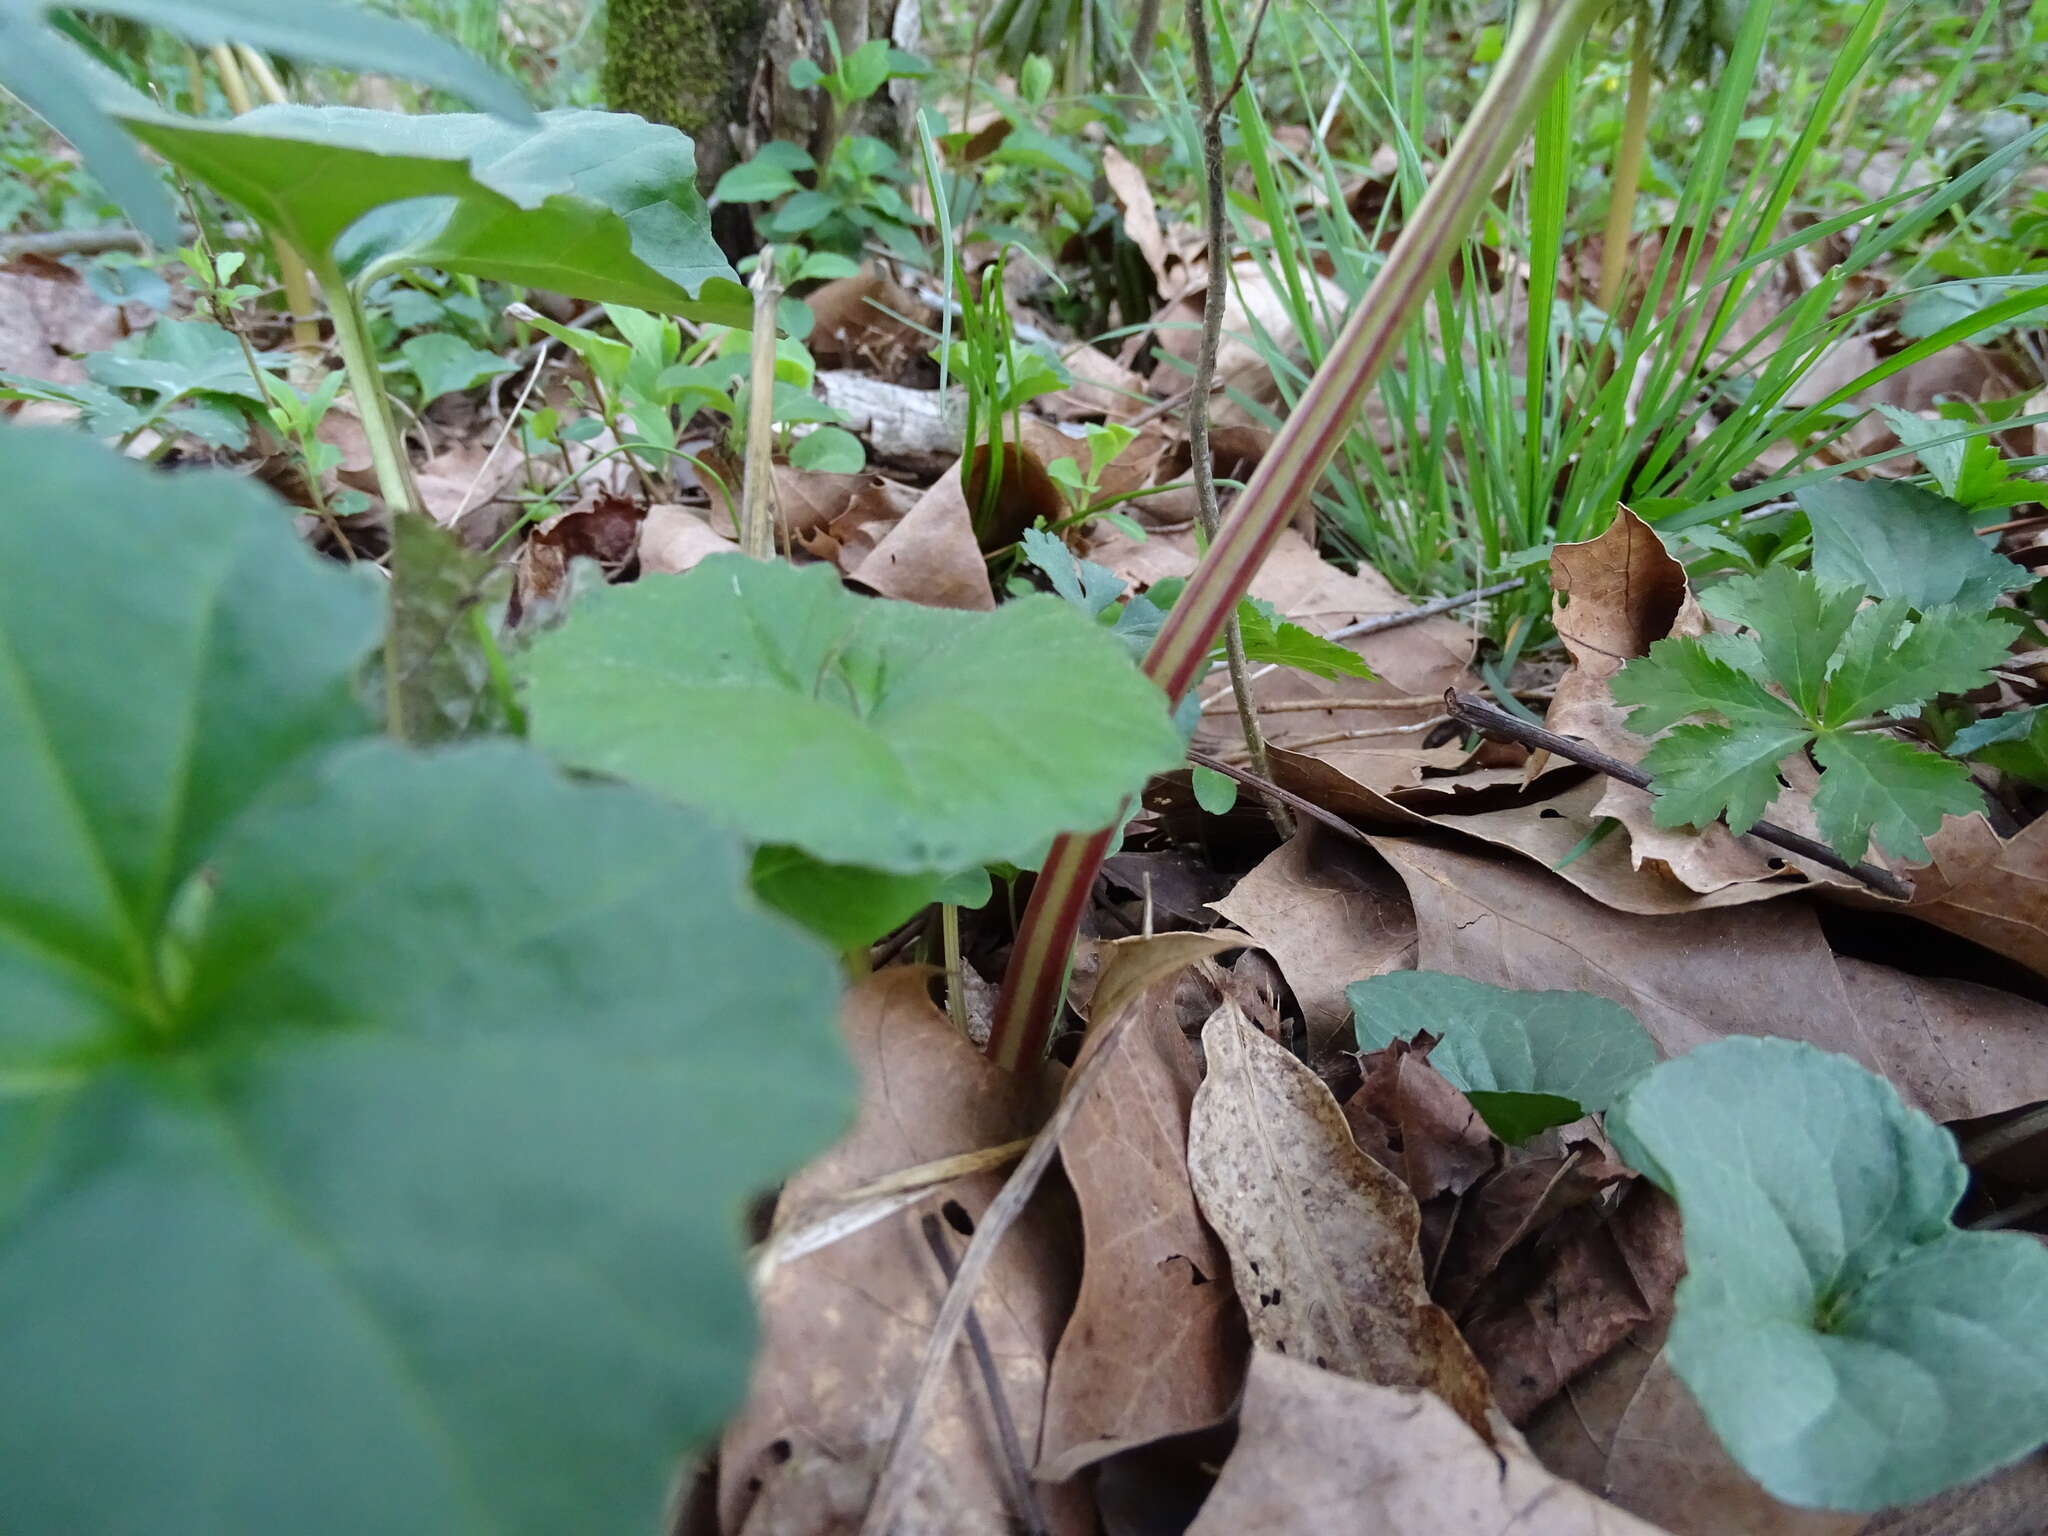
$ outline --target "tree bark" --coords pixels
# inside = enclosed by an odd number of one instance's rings
[[[722,173],[746,154],[740,133],[748,119],[748,97],[774,6],[773,0],[609,0],[603,85],[608,106],[680,128],[696,141],[699,182],[708,191]]]

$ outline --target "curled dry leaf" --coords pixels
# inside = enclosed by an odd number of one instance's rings
[[[1187,263],[1169,249],[1146,174],[1113,144],[1105,144],[1102,151],[1102,175],[1123,215],[1124,232],[1144,258],[1161,298],[1177,297],[1187,289],[1190,274]]]
[[[1497,1167],[1502,1149],[1466,1096],[1444,1079],[1429,1062],[1428,1051],[1407,1040],[1399,1040],[1360,1059],[1363,1082],[1345,1105],[1346,1120],[1355,1127],[1362,1112],[1377,1120],[1400,1146],[1392,1165],[1417,1201],[1427,1203],[1444,1194],[1462,1195]]]
[[[1430,1394],[1362,1383],[1261,1348],[1253,1357],[1237,1444],[1188,1536],[1323,1536],[1332,1532],[1370,1532],[1377,1536],[1657,1536],[1657,1529],[1553,1476],[1520,1450],[1491,1447]]]
[[[1189,1172],[1203,1213],[1223,1241],[1257,1346],[1358,1380],[1433,1392],[1479,1433],[1485,1434],[1489,1394],[1483,1372],[1448,1316],[1427,1297],[1417,1242],[1420,1213],[1403,1183],[1357,1148],[1340,1108],[1321,1081],[1288,1052],[1253,1028],[1234,1004],[1225,1003],[1202,1031],[1208,1073],[1194,1102],[1188,1151]]]
[[[1466,1336],[1487,1370],[1502,1411],[1513,1423],[1522,1423],[1643,1324],[1668,1318],[1684,1263],[1677,1205],[1645,1181],[1636,1181],[1611,1216],[1580,1208],[1559,1223],[1533,1277],[1512,1295],[1489,1295],[1466,1324]]]
[[[1187,1167],[1188,1117],[1201,1076],[1191,1044],[1181,1031],[1175,978],[1156,983],[1138,1000],[1123,1043],[1061,1139],[1060,1157],[1081,1209],[1085,1250],[1080,1295],[1052,1363],[1039,1456],[1039,1475],[1054,1481],[1130,1446],[1214,1424],[1229,1413],[1241,1385],[1247,1343],[1226,1256],[1196,1207]],[[1103,1036],[1095,1029],[1075,1065],[1078,1072]]]
[[[1415,966],[1415,919],[1398,881],[1384,863],[1359,846],[1307,829],[1274,852],[1212,906],[1274,958],[1302,1010],[1312,1056],[1349,1043],[1350,1005],[1344,989],[1353,981]]]
[[[927,356],[932,343],[917,327],[937,321],[934,312],[922,300],[871,265],[855,275],[826,282],[805,298],[815,318],[807,344],[819,366],[863,370],[886,380],[896,380],[911,361]]]
[[[1974,942],[2048,977],[2048,818],[2038,819],[2009,840],[2000,838],[1983,817],[1951,818],[1927,841],[1931,865],[1914,873],[1914,895],[1904,909],[1912,916]],[[1856,902],[1896,910],[1893,904],[1858,895]]]
[[[748,1402],[722,1442],[719,1503],[725,1531],[789,1535],[849,1531],[858,1525],[946,1288],[912,1210],[775,1268],[759,1299],[763,1334]],[[1034,1134],[1056,1092],[1053,1074],[1005,1074],[959,1036],[928,998],[929,971],[903,966],[874,974],[847,995],[841,1021],[862,1081],[862,1110],[848,1138],[790,1182],[778,1213],[778,1228],[846,1191],[902,1169]],[[1060,1206],[1042,1198],[1027,1209],[995,1257],[976,1304],[1020,1434],[1028,1445],[1035,1440],[1049,1357],[1073,1293],[1071,1231]],[[917,1496],[898,1529],[904,1533],[1010,1532],[1013,1518],[983,1385],[964,1361],[948,1376],[924,1431],[929,1456]],[[998,1170],[944,1185],[935,1195],[977,1221],[1005,1178]],[[1086,1517],[1069,1489],[1040,1488],[1057,1532],[1086,1530]]]
[[[1811,907],[1797,899],[1764,907],[1732,906],[1674,916],[1639,916],[1607,909],[1542,872],[1413,839],[1373,839],[1405,882],[1414,905],[1420,966],[1511,987],[1588,991],[1629,1007],[1668,1056],[1731,1033],[1783,1036],[1841,1053],[1894,1082],[1908,1102],[1940,1118],[1973,1118],[2042,1098],[2044,1010],[2029,1002],[1965,984],[1918,979],[1879,967],[1836,961]]]

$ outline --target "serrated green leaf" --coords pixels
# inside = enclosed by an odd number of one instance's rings
[[[1813,528],[1813,572],[1824,583],[1853,586],[1879,598],[1898,597],[1918,611],[1949,603],[1973,610],[1988,609],[2002,593],[2031,585],[2033,574],[2000,555],[1979,536],[1968,512],[1952,500],[1902,482],[1837,480],[1796,492]]]
[[[2024,1234],[1961,1232],[1950,1221],[1967,1179],[1950,1136],[1855,1062],[1786,1040],[1734,1038],[1711,1043],[1652,1070],[1607,1116],[1607,1130],[1625,1159],[1677,1197],[1683,1216],[1687,1266],[1668,1343],[1671,1362],[1732,1456],[1774,1496],[1789,1503],[1865,1511],[1916,1502],[2011,1462],[2048,1438],[2048,1250]]]
[[[517,122],[532,116],[515,86],[457,47],[412,24],[331,0],[299,0],[285,8],[270,0],[95,0],[93,11],[167,29],[201,46],[231,41],[293,57],[437,85]],[[162,184],[105,112],[106,99],[120,83],[43,29],[55,20],[56,0],[0,0],[0,82],[72,142],[117,203],[159,245],[169,249],[178,242],[178,224]]]
[[[1832,728],[1926,702],[1942,694],[1967,692],[1985,683],[1985,673],[2008,653],[2014,631],[2006,623],[1985,614],[1951,607],[1934,608],[1912,619],[1907,599],[1892,598],[1859,610],[1840,649],[1820,723]]]
[[[1676,726],[1643,757],[1642,766],[1653,775],[1657,795],[1652,812],[1657,825],[1665,827],[1704,827],[1724,817],[1733,831],[1742,834],[1762,818],[1780,789],[1779,764],[1813,738],[1803,722],[1788,719],[1785,723],[1759,722],[1731,726],[1699,723]]]
[[[983,615],[857,598],[824,566],[800,569],[717,556],[685,574],[597,592],[559,629],[540,638],[527,657],[533,738],[571,764],[632,779],[709,811],[757,842],[796,845],[820,860],[906,874],[1033,859],[1055,832],[1109,824],[1149,776],[1179,764],[1182,748],[1161,694],[1139,674],[1115,638],[1053,597],[1027,598]]]
[[[186,171],[243,208],[317,264],[333,257],[352,281],[364,283],[406,266],[425,266],[745,329],[751,322],[751,301],[710,235],[707,211],[695,187],[694,146],[684,134],[628,115],[571,109],[553,110],[528,127],[470,113],[419,117],[344,107],[269,106],[227,121],[198,121],[135,107],[120,114],[131,131]]]
[[[1024,530],[1019,539],[1024,559],[1048,577],[1056,594],[1092,617],[1101,614],[1122,596],[1127,585],[1122,578],[1100,564],[1076,557],[1059,536],[1033,528]]]
[[[1247,659],[1256,663],[1285,666],[1331,680],[1343,677],[1371,679],[1374,675],[1361,656],[1339,643],[1279,617],[1269,606],[1246,599],[1239,601],[1238,616]]]
[[[425,399],[430,402],[448,394],[469,390],[512,371],[515,365],[507,359],[475,347],[459,337],[444,332],[408,337],[400,346],[401,357],[420,384]]]
[[[0,1502],[10,1529],[216,1535],[284,1523],[309,1536],[647,1530],[658,1521],[679,1448],[710,1435],[743,1389],[752,1339],[738,1223],[743,1200],[824,1144],[844,1120],[848,1080],[833,1033],[830,956],[741,900],[738,849],[699,817],[620,787],[573,784],[528,750],[505,742],[421,756],[369,739],[347,681],[377,628],[377,587],[301,547],[284,508],[233,475],[156,476],[75,437],[0,431],[0,556],[14,578],[0,588],[0,1250]]]
[[[1730,663],[1728,647],[1718,651],[1693,638],[1669,638],[1653,643],[1646,656],[1630,660],[1610,682],[1614,700],[1633,709],[1626,723],[1636,733],[1649,736],[1693,715],[1707,712],[1737,723],[1788,729],[1801,722],[1795,711],[1766,688],[1757,676]],[[1761,654],[1753,650],[1760,668]]]
[[[1376,1050],[1426,1031],[1438,1039],[1429,1063],[1468,1097],[1498,1136],[1518,1143],[1544,1129],[1601,1111],[1659,1059],[1655,1044],[1634,1016],[1613,1001],[1582,992],[1510,990],[1442,972],[1395,972],[1353,983],[1346,989],[1360,1050]]]
[[[1877,732],[1822,732],[1813,752],[1824,770],[1812,800],[1820,833],[1845,859],[1861,859],[1872,834],[1887,853],[1910,862],[1924,862],[1928,856],[1923,838],[1937,830],[1945,816],[1982,812],[1984,798],[1961,763]]]
[[[1952,756],[1978,758],[2006,774],[2036,785],[2048,785],[2048,707],[2034,706],[1976,722],[1956,734],[1949,747]]]
[[[1862,602],[1862,593],[1854,587],[1826,588],[1809,576],[1780,564],[1753,576],[1739,576],[1707,590],[1700,601],[1710,612],[1753,630],[1761,662],[1801,712],[1812,719],[1821,710],[1828,667]]]

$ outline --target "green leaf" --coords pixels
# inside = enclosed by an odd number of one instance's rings
[[[1946,815],[1969,815],[1984,810],[1983,796],[1961,763],[1880,733],[1839,731],[1820,734],[1813,750],[1824,771],[1812,800],[1820,834],[1847,859],[1861,859],[1871,834],[1888,854],[1913,863],[1928,859],[1924,838],[1936,831]]]
[[[1879,598],[1898,597],[1917,611],[1948,603],[1979,610],[1989,608],[2000,594],[2031,585],[2033,574],[2000,555],[1979,536],[1968,512],[1954,502],[1903,482],[1835,480],[1798,491],[1797,498],[1813,526],[1813,574],[1824,583],[1851,585]]]
[[[1916,1502],[2011,1462],[2048,1438],[2048,1250],[2025,1234],[1960,1232],[1949,1221],[1967,1181],[1950,1135],[1856,1063],[1789,1040],[1734,1038],[1713,1042],[1652,1070],[1607,1116],[1607,1131],[1625,1158],[1679,1200],[1688,1268],[1668,1342],[1671,1362],[1733,1457],[1774,1496],[1789,1503],[1865,1511]]]
[[[10,1529],[210,1536],[286,1523],[309,1536],[653,1530],[680,1450],[711,1435],[743,1390],[753,1333],[740,1253],[742,1204],[834,1135],[848,1110],[829,956],[743,900],[738,849],[700,818],[621,787],[577,784],[510,742],[418,755],[369,739],[347,680],[377,630],[378,588],[299,545],[285,509],[233,475],[156,476],[75,437],[0,431],[0,555],[13,579],[0,588],[0,1288],[0,1478]]]
[[[1235,806],[1239,797],[1239,785],[1233,778],[1200,764],[1191,766],[1191,786],[1198,804],[1207,814],[1219,816],[1229,813]]]
[[[1618,703],[1635,706],[1626,721],[1630,730],[1648,736],[1694,714],[1715,714],[1731,722],[1763,727],[1793,727],[1800,717],[1782,700],[1770,693],[1757,676],[1730,663],[1726,647],[1716,650],[1693,638],[1669,638],[1652,643],[1646,656],[1629,661],[1611,681],[1612,694]],[[1761,652],[1752,647],[1757,670],[1762,670]]]
[[[1054,832],[1109,824],[1149,776],[1181,762],[1181,745],[1161,694],[1137,672],[1117,641],[1052,598],[1029,598],[980,615],[861,598],[845,590],[828,568],[770,565],[716,556],[681,576],[595,592],[560,629],[539,638],[527,659],[534,740],[576,766],[628,777],[707,810],[755,841],[796,846],[823,861],[907,874],[1033,859]]]
[[[1789,719],[1782,723],[1760,721],[1738,725],[1688,724],[1674,728],[1651,748],[1641,763],[1653,775],[1657,796],[1652,812],[1657,825],[1667,827],[1704,827],[1725,816],[1732,831],[1745,832],[1762,818],[1780,790],[1779,764],[1812,739],[1805,723]]]
[[[1948,749],[1953,756],[1978,758],[2006,774],[2036,785],[2048,785],[2048,707],[2034,706],[1976,722],[1957,733]]]
[[[1076,557],[1060,537],[1035,528],[1024,530],[1019,539],[1024,560],[1047,575],[1056,594],[1092,617],[1102,614],[1124,594],[1126,582],[1103,565]]]
[[[823,78],[823,72],[814,60],[805,55],[791,60],[787,69],[787,78],[793,89],[806,90],[816,87]]]
[[[756,851],[750,876],[754,893],[763,903],[787,915],[840,951],[866,946],[894,930],[940,897],[943,880],[937,873],[891,874],[855,866],[826,864],[793,847],[764,846]]]
[[[1760,660],[1800,712],[1811,718],[1821,710],[1828,667],[1860,607],[1863,594],[1855,587],[1828,588],[1788,566],[1776,564],[1753,576],[1739,576],[1707,590],[1700,601],[1711,612],[1754,631]]]
[[[2024,504],[2039,496],[2038,486],[2016,476],[1987,431],[1960,441],[1940,441],[1956,433],[1960,422],[1950,419],[1931,419],[1898,407],[1880,404],[1875,408],[1884,416],[1904,446],[1911,448],[1934,479],[1941,494],[1973,514],[1985,509]]]
[[[864,101],[882,87],[889,79],[891,47],[885,38],[870,38],[846,56],[836,72],[840,81],[843,103]]]
[[[1281,619],[1269,606],[1244,598],[1237,609],[1247,659],[1257,663],[1284,666],[1327,679],[1346,677],[1370,679],[1375,675],[1357,653],[1304,627]]]
[[[1386,974],[1350,984],[1347,990],[1360,1050],[1371,1051],[1425,1032],[1439,1038],[1429,1057],[1432,1066],[1465,1094],[1503,1141],[1520,1142],[1544,1129],[1607,1109],[1617,1096],[1658,1061],[1657,1048],[1631,1012],[1606,999],[1582,992],[1510,990],[1446,973],[1417,971]]]
[[[791,170],[781,165],[765,163],[758,157],[731,168],[722,175],[713,192],[714,199],[722,203],[766,202],[800,189],[800,184]]]
[[[248,355],[237,338],[219,326],[201,321],[179,322],[160,320],[129,351],[92,353],[87,360],[87,373],[97,382],[110,388],[143,390],[153,396],[159,408],[200,393],[226,396],[260,406],[268,404],[249,368]],[[257,355],[259,367],[269,360],[262,354]]]
[[[333,259],[360,285],[406,266],[423,266],[743,328],[751,322],[750,300],[712,239],[704,205],[695,188],[694,146],[681,132],[621,114],[558,108],[526,127],[471,113],[416,117],[344,107],[269,106],[230,120],[201,122],[139,108],[121,113],[130,130],[187,172],[241,206],[317,265]]]
[[[1905,598],[1892,598],[1860,610],[1850,628],[1830,682],[1822,723],[1832,728],[1914,706],[1946,693],[1965,693],[1985,683],[1985,673],[2007,655],[2014,632],[2008,624],[1984,614],[1950,607],[1932,609],[1912,620]]]
[[[527,121],[532,115],[515,86],[455,46],[416,26],[333,0],[299,0],[285,8],[270,0],[95,0],[93,11],[163,28],[202,46],[232,41],[295,58],[409,79],[444,88],[509,119]],[[55,0],[0,0],[0,83],[72,142],[113,198],[155,243],[168,249],[178,242],[178,224],[160,178],[141,158],[104,109],[106,96],[119,85],[43,28],[58,10]]]
[[[788,458],[794,467],[809,471],[840,474],[857,474],[864,468],[866,463],[865,449],[857,437],[840,427],[826,425],[795,441]]]
[[[432,333],[408,338],[399,347],[406,366],[417,377],[425,397],[430,402],[448,394],[469,390],[514,370],[514,364],[501,356],[478,349],[459,337],[445,333]]]

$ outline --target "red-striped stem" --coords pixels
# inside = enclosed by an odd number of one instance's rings
[[[1216,640],[1260,567],[1340,446],[1373,382],[1478,215],[1480,208],[1533,121],[1539,104],[1606,0],[1525,0],[1495,71],[1435,180],[1339,335],[1171,611],[1143,667],[1171,699],[1180,699],[1205,670]],[[1039,874],[1013,951],[987,1050],[996,1063],[1015,1071],[1042,1057],[1063,991],[1067,962],[1094,880],[1113,835],[1107,830],[1060,837]]]

